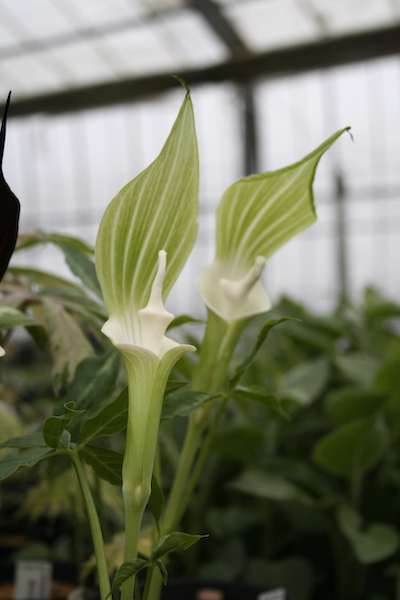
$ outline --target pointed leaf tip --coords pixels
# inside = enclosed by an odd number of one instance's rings
[[[181,78],[177,75],[173,75],[172,77],[178,81],[184,88],[186,90],[187,96],[190,96],[190,90],[188,84]]]

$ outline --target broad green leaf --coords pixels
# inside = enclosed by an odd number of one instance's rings
[[[396,346],[385,359],[384,363],[380,367],[376,373],[372,383],[372,388],[376,393],[395,395],[393,394],[399,395],[400,391],[400,349]]]
[[[329,395],[327,402],[327,410],[330,417],[337,423],[343,423],[365,417],[376,415],[382,410],[388,398],[381,394],[375,393],[359,388],[346,388]]]
[[[351,382],[365,389],[370,389],[374,378],[380,366],[380,362],[379,359],[369,354],[354,353],[343,356],[338,356],[335,360],[336,365],[343,375]]]
[[[234,391],[235,396],[261,405],[272,410],[282,416],[286,418],[290,418],[289,413],[285,409],[281,399],[274,394],[268,393],[260,389],[256,388],[251,388],[237,387]]]
[[[128,392],[128,388],[125,388],[119,395],[116,400],[108,405],[97,415],[93,418],[85,421],[81,427],[82,441],[87,442],[92,439],[101,436],[106,436],[113,435],[121,431],[126,427],[128,412],[128,403],[129,399]]]
[[[399,536],[396,530],[390,525],[383,523],[373,523],[364,529],[362,526],[362,516],[349,506],[341,505],[338,509],[336,514],[338,523],[343,533],[350,543],[356,556],[361,563],[368,564],[383,560],[387,558],[396,552],[399,546]]]
[[[31,448],[20,453],[7,456],[6,458],[0,460],[0,481],[5,479],[17,471],[20,467],[32,466],[36,464],[47,455],[53,451],[47,447],[45,448]]]
[[[280,501],[298,502],[302,504],[312,504],[313,500],[311,496],[301,488],[286,478],[274,473],[270,473],[256,468],[245,471],[229,484],[229,489],[235,490],[258,497],[276,501]]]
[[[118,373],[120,361],[118,353],[112,348],[100,355],[88,357],[78,365],[74,379],[69,387],[67,392],[63,399],[63,403],[71,401],[74,401],[77,409],[87,411],[87,415],[94,411],[99,409],[103,401],[109,399],[115,388],[115,381]]]
[[[71,382],[74,377],[77,365],[85,358],[89,355],[93,353],[92,347],[75,320],[63,308],[60,304],[49,299],[43,299],[42,304],[42,314],[44,323],[47,331],[51,355],[53,360],[52,371],[53,385],[57,393]]]
[[[116,591],[123,583],[129,579],[134,576],[142,570],[150,566],[150,562],[144,559],[137,558],[125,562],[119,567],[115,574],[112,584],[112,592]]]
[[[204,403],[209,401],[214,400],[220,396],[219,394],[211,394],[203,392],[189,390],[182,392],[168,394],[165,398],[162,409],[161,420],[166,420],[187,415],[192,411]]]
[[[175,550],[185,550],[201,539],[209,536],[206,535],[193,535],[180,532],[177,532],[161,537],[157,545],[153,550],[151,560],[155,561]]]
[[[178,380],[176,381],[168,380],[165,390],[165,396],[172,393],[177,391],[186,386],[188,386],[189,382],[188,381],[184,381]]]
[[[48,243],[65,243],[81,252],[89,254],[93,254],[93,248],[88,245],[83,241],[75,237],[54,233],[48,233],[39,231],[32,234],[19,234],[17,245],[15,251],[19,251],[39,244]]]
[[[239,180],[227,189],[221,201],[217,215],[217,247],[216,260],[229,263],[236,256],[236,262],[247,268],[253,265],[256,256],[269,257],[282,245],[316,220],[312,186],[317,165],[324,152],[342,135],[346,128],[335,133],[315,150],[298,162],[276,171],[247,177]]]
[[[277,318],[266,321],[260,329],[255,346],[245,360],[236,368],[235,375],[228,381],[228,389],[231,394],[234,391],[245,372],[252,363],[261,347],[267,338],[270,330],[284,321],[293,320],[287,316],[282,318]]]
[[[34,319],[30,317],[23,312],[15,308],[6,306],[0,306],[0,329],[7,329],[12,328],[18,326],[29,326],[38,325],[38,322]]]
[[[21,448],[42,447],[46,447],[47,445],[44,439],[42,432],[36,432],[12,438],[1,444],[0,443],[0,448]]]
[[[94,263],[92,259],[88,257],[87,253],[82,251],[71,245],[66,241],[58,241],[53,239],[52,241],[61,249],[64,254],[67,263],[72,273],[80,279],[87,288],[93,292],[101,299],[102,295],[99,283],[97,277]]]
[[[90,445],[86,445],[80,452],[80,454],[87,463],[91,466],[98,476],[107,481],[113,485],[120,486],[122,483],[122,470],[123,454],[112,450]]]
[[[324,357],[319,358],[311,361],[303,362],[297,365],[292,369],[284,374],[280,383],[278,393],[280,398],[293,400],[304,406],[307,406],[317,399],[323,391],[328,382],[330,372],[328,360]]]
[[[197,214],[199,175],[197,145],[191,100],[188,92],[169,136],[160,154],[150,166],[124,187],[108,206],[101,222],[96,242],[95,252],[97,273],[107,308],[111,316],[120,316],[124,310],[131,315],[146,306],[156,272],[158,251],[163,250],[167,252],[167,268],[163,289],[164,297],[166,297],[186,261],[195,241],[197,230]]]
[[[387,432],[383,424],[379,419],[371,418],[364,418],[346,423],[320,440],[314,449],[314,460],[320,465],[332,472],[350,479],[366,472],[374,466],[382,457],[386,449],[388,441]]]
[[[51,273],[49,273],[35,269],[23,267],[9,267],[8,271],[17,277],[23,276],[29,278],[33,282],[41,286],[50,286],[56,287],[58,286],[67,288],[72,290],[81,291],[81,289],[78,285],[73,282],[63,278],[57,276]]]

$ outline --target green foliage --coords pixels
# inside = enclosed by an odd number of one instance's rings
[[[300,321],[289,320],[269,331],[267,342],[258,346],[257,337],[263,325],[260,317],[245,330],[236,360],[239,365],[246,365],[211,447],[212,457],[206,466],[199,488],[209,490],[194,501],[185,525],[211,529],[211,538],[184,562],[176,555],[169,566],[171,577],[181,569],[211,577],[225,569],[228,578],[240,578],[267,585],[282,586],[304,600],[349,600],[369,600],[381,593],[386,600],[395,597],[396,578],[388,574],[398,563],[399,541],[398,500],[400,492],[400,403],[400,344],[399,327],[400,307],[368,288],[361,306],[342,304],[330,315],[322,317],[284,297],[271,313],[269,321],[281,319],[283,314]],[[259,351],[250,354],[248,349],[257,346]],[[235,528],[227,517],[234,514]]]
[[[179,532],[174,532],[174,533],[163,536],[159,541],[157,545],[152,552],[152,561],[158,560],[174,551],[187,549],[201,539],[209,536],[205,535],[195,535]]]
[[[345,536],[351,544],[355,554],[360,562],[366,564],[377,562],[393,555],[399,546],[399,535],[395,528],[387,524],[377,523],[370,524],[364,531],[362,527],[362,517],[352,508],[345,505],[340,505],[337,511],[337,520],[340,528],[343,532]]]

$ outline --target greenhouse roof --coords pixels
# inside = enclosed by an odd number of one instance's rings
[[[0,0],[0,91],[4,99],[10,88],[13,92],[12,116],[40,111],[61,112],[128,101],[175,85],[170,75],[176,72],[190,83],[226,80],[243,80],[264,75],[303,70],[400,52],[400,0],[83,0]]]

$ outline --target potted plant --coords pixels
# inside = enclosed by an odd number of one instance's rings
[[[187,548],[207,536],[203,533],[180,532],[179,525],[191,500],[221,417],[234,394],[284,413],[278,397],[264,390],[240,385],[271,330],[288,317],[268,319],[246,349],[243,360],[232,373],[229,366],[237,344],[251,319],[270,310],[271,303],[260,279],[268,257],[298,232],[313,223],[316,217],[312,191],[313,176],[321,156],[345,130],[339,131],[299,162],[277,171],[240,179],[225,192],[217,212],[216,260],[201,272],[195,284],[207,308],[205,332],[197,362],[187,357],[197,349],[192,344],[175,342],[169,334],[172,328],[194,320],[187,316],[175,318],[163,305],[190,253],[197,234],[198,158],[192,104],[187,87],[185,100],[159,157],[144,171],[124,187],[107,208],[98,231],[93,262],[86,244],[60,236],[50,236],[45,240],[59,245],[73,270],[98,298],[94,299],[73,289],[50,298],[40,292],[24,303],[15,295],[3,293],[0,326],[6,329],[20,323],[42,331],[52,353],[54,384],[60,399],[52,415],[45,419],[42,430],[5,441],[3,445],[18,450],[0,462],[0,479],[4,479],[22,467],[34,465],[47,458],[66,457],[72,462],[82,491],[93,542],[101,600],[105,600],[121,586],[122,600],[132,600],[138,574],[145,574],[143,600],[158,599],[162,582],[166,583],[168,554]],[[83,463],[90,465],[97,475],[122,488],[125,511],[123,564],[118,567],[111,584],[100,517]],[[164,498],[162,465],[158,451],[160,421],[189,414],[184,439],[168,496]],[[107,314],[100,339],[86,335],[104,313],[103,300]],[[127,384],[118,394],[119,355],[124,361]],[[116,450],[109,441],[126,428],[125,447]],[[169,379],[175,365],[181,370],[179,381]],[[33,235],[24,240],[25,245],[39,242]],[[143,527],[151,510],[150,528]],[[60,321],[64,324],[65,339],[60,333]]]

